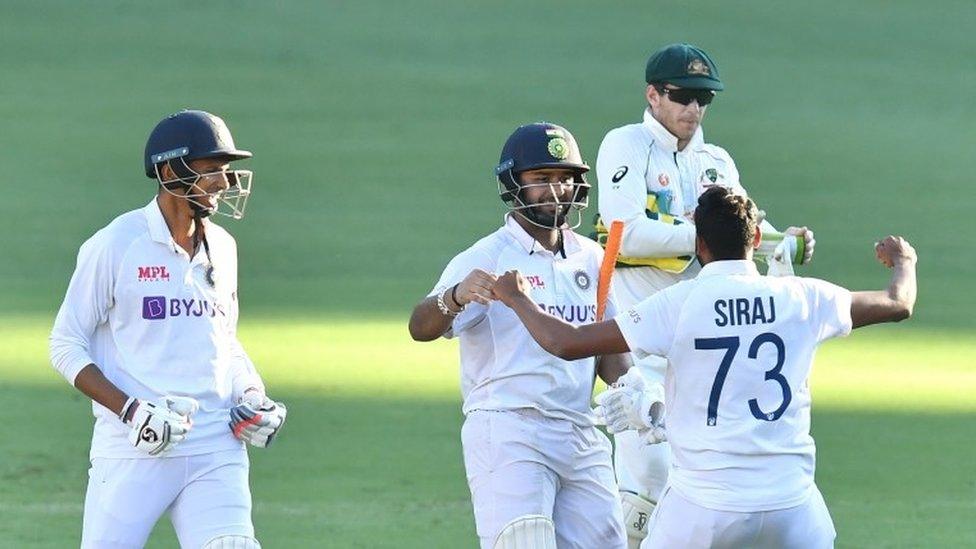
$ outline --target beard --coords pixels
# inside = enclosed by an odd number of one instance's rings
[[[563,226],[566,222],[567,216],[570,207],[569,203],[559,206],[558,211],[554,213],[542,211],[539,206],[534,206],[523,211],[529,219],[539,225],[547,227],[558,228]]]

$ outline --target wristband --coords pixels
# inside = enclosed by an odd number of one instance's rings
[[[120,420],[124,423],[126,422],[126,417],[130,409],[138,400],[134,397],[129,397],[121,409],[118,415]]]
[[[444,291],[438,294],[436,302],[438,307],[442,314],[449,317],[456,317],[464,309],[463,307],[457,311],[452,311],[447,305],[445,301],[445,296],[447,293],[447,288]],[[453,289],[452,291],[452,299],[453,297]],[[454,303],[457,303],[456,299]],[[456,288],[456,285],[453,287]]]

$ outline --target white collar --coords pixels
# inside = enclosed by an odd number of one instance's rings
[[[721,260],[713,261],[703,266],[701,270],[697,276],[698,278],[711,276],[734,275],[752,275],[759,276],[758,270],[753,260]]]
[[[154,241],[168,245],[172,242],[171,233],[156,199],[159,197],[155,197],[142,209],[147,220],[150,236]]]
[[[649,132],[657,144],[669,152],[674,153],[681,153],[696,149],[704,142],[702,126],[701,128],[700,124],[695,133],[690,141],[683,151],[678,151],[677,147],[678,139],[659,122],[652,115],[650,108],[645,108],[643,115],[643,125]]]
[[[539,252],[553,253],[545,248],[522,227],[514,217],[512,213],[505,214],[505,223],[504,228],[508,231],[527,253],[531,254]],[[582,249],[575,232],[567,228],[561,229],[563,242],[563,251],[566,256],[576,253]]]

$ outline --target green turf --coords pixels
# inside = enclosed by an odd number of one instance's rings
[[[587,2],[582,0],[529,2],[251,2],[174,0],[164,4],[9,0],[0,9],[0,232],[0,387],[18,427],[0,445],[0,547],[71,547],[79,534],[89,426],[85,403],[46,366],[46,334],[81,242],[115,215],[148,202],[153,185],[140,175],[143,140],[160,116],[185,106],[211,109],[227,118],[240,146],[254,150],[255,192],[245,221],[224,223],[239,239],[243,341],[291,409],[288,429],[275,449],[254,456],[255,520],[269,547],[468,547],[474,540],[457,438],[460,419],[455,348],[449,343],[422,345],[408,341],[404,325],[410,306],[430,288],[448,258],[499,223],[502,211],[490,173],[502,141],[517,124],[544,118],[573,130],[591,164],[605,130],[640,118],[643,64],[649,51],[669,41],[695,41],[714,56],[727,86],[705,118],[706,135],[732,152],[747,187],[776,225],[807,224],[816,230],[819,250],[807,273],[859,288],[881,285],[887,273],[871,259],[870,242],[889,232],[906,234],[919,248],[921,285],[916,317],[902,327],[874,329],[823,349],[815,372],[814,430],[820,444],[818,477],[846,548],[976,545],[974,468],[965,446],[973,437],[975,265],[966,246],[973,229],[970,153],[976,146],[968,97],[973,97],[976,13],[968,0],[936,2]],[[165,526],[150,546],[172,547],[172,535]]]

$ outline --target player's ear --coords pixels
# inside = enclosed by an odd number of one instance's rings
[[[660,99],[659,94],[654,86],[650,84],[648,84],[645,91],[645,98],[648,104],[653,110],[656,106]]]
[[[696,242],[696,256],[698,259],[700,264],[704,265],[711,262],[712,258],[711,254],[707,247],[703,238],[701,235],[696,235],[695,244]]]
[[[158,165],[158,173],[162,181],[169,181],[175,178],[175,175],[173,171],[168,162],[163,162]]]
[[[753,239],[752,245],[753,249],[758,249],[762,240],[762,231],[761,227],[757,226],[755,232]]]

